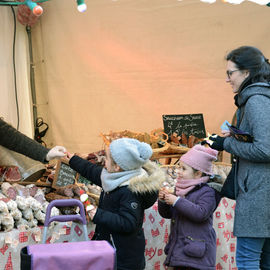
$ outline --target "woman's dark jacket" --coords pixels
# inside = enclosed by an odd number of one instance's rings
[[[165,265],[175,267],[183,266],[190,267],[202,270],[215,270],[216,254],[216,234],[213,225],[213,213],[216,208],[215,190],[206,184],[202,184],[196,187],[183,198],[179,198],[174,207],[158,200],[158,208],[159,212],[162,217],[171,219],[171,230],[168,243],[165,248],[165,252],[167,256],[165,261]]]
[[[143,167],[147,172],[149,177],[130,179],[130,186],[121,186],[110,192],[105,193],[102,189],[98,208],[93,220],[96,225],[94,240],[106,240],[115,246],[117,255],[117,269],[126,270],[139,270],[144,269],[145,265],[144,250],[145,252],[145,240],[144,233],[142,228],[144,215],[144,210],[152,206],[157,199],[158,191],[160,187],[160,183],[166,179],[163,173],[153,162],[149,162]],[[100,176],[103,168],[92,163],[77,156],[73,156],[70,161],[70,166],[75,170],[95,184],[102,187]]]
[[[17,152],[33,159],[44,163],[48,161],[46,161],[46,156],[49,150],[34,140],[30,138],[18,131],[0,118],[0,144],[10,150]]]

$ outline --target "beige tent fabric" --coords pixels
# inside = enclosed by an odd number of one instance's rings
[[[4,6],[0,6],[0,74],[0,79],[1,83],[0,90],[1,95],[0,100],[0,117],[2,117],[16,128],[18,121],[15,94],[15,90],[13,66],[13,38],[14,28],[13,15],[10,7]],[[18,95],[19,115],[19,130],[32,138],[33,134],[31,95],[29,81],[29,66],[27,33],[24,26],[17,22],[17,27],[15,54],[17,91]],[[16,15],[16,6],[14,9]]]
[[[126,130],[151,132],[149,131],[163,126],[162,114],[180,114],[203,113],[206,130],[211,133],[220,131],[220,126],[225,119],[231,121],[235,110],[232,91],[230,85],[226,83],[225,68],[226,62],[224,58],[227,52],[241,45],[252,45],[261,49],[270,58],[270,25],[269,16],[270,8],[246,1],[238,6],[218,1],[212,5],[193,0],[138,0],[134,1],[120,0],[116,1],[100,0],[85,1],[89,9],[84,13],[79,13],[76,8],[76,2],[65,0],[53,0],[43,4],[44,12],[38,25],[33,29],[34,47],[34,57],[36,61],[36,82],[38,94],[38,113],[51,127],[45,139],[49,146],[57,144],[64,145],[69,151],[87,153],[101,149],[102,143],[100,132]]]

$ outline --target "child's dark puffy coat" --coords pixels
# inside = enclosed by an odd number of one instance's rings
[[[147,171],[148,176],[134,178],[129,180],[129,185],[119,187],[110,192],[102,192],[100,197],[99,206],[93,220],[96,225],[94,240],[107,240],[116,248],[117,256],[117,270],[142,270],[145,266],[145,260],[144,256],[145,248],[145,240],[144,233],[142,228],[144,215],[144,210],[152,206],[157,199],[160,183],[164,181],[165,177],[162,171],[152,162],[148,162],[143,168]],[[100,176],[103,168],[93,164],[74,155],[70,161],[70,166],[77,171],[83,176],[95,184],[101,187],[101,181]]]

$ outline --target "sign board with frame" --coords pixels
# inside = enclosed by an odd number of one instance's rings
[[[66,160],[60,159],[62,160],[58,160],[55,173],[54,179],[52,185],[53,188],[57,188],[68,185],[77,183],[76,182],[77,174],[77,172],[71,168]]]
[[[76,183],[79,184],[85,184],[86,185],[91,184],[91,181],[82,176],[78,173],[76,177]]]
[[[182,115],[162,115],[164,127],[164,131],[169,137],[174,133],[178,133],[176,134],[181,136],[182,132],[183,133],[187,136],[193,135],[194,136],[198,138],[204,138],[206,137],[206,133],[204,123],[203,114],[184,114]]]

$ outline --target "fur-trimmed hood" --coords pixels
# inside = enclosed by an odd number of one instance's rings
[[[146,172],[147,173],[130,179],[129,181],[129,185],[128,187],[132,192],[142,194],[150,192],[157,192],[162,187],[162,183],[166,180],[166,177],[164,171],[155,163],[151,161],[148,161],[143,167],[143,168]]]

